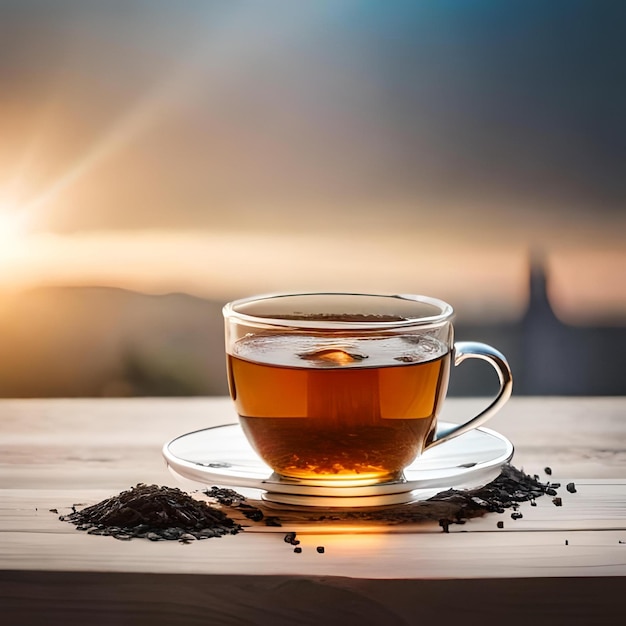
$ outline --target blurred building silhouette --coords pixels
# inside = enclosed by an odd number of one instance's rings
[[[512,324],[494,324],[487,326],[460,323],[456,325],[457,340],[478,340],[491,344],[505,354],[511,365],[514,381],[514,395],[626,395],[626,368],[622,359],[626,349],[626,326],[574,326],[563,323],[554,313],[548,297],[548,278],[542,263],[536,260],[530,265],[529,280],[529,305],[522,319]],[[487,371],[490,366],[476,367],[473,361],[454,371],[450,391],[451,395],[480,395],[492,393],[496,386],[495,377]]]

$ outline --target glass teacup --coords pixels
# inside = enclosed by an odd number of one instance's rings
[[[310,484],[376,484],[402,479],[402,471],[424,451],[486,423],[511,396],[512,375],[505,357],[489,345],[473,342],[454,342],[452,306],[440,300],[426,296],[335,293],[303,293],[260,296],[236,301],[224,306],[229,387],[245,436],[262,459],[281,477]],[[487,360],[497,372],[501,388],[492,403],[475,418],[445,431],[437,430],[437,418],[447,391],[451,363],[457,365],[469,357]]]

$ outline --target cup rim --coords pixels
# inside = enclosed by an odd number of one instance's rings
[[[281,292],[264,294],[238,299],[228,303],[222,308],[223,315],[226,320],[233,318],[250,325],[268,327],[284,327],[301,329],[348,330],[352,329],[367,330],[387,330],[406,327],[436,327],[451,321],[454,316],[454,310],[452,306],[443,300],[429,296],[414,294],[380,293],[344,292],[322,291],[318,292]],[[257,316],[237,311],[238,307],[258,301],[277,299],[285,297],[301,297],[303,296],[344,296],[369,297],[391,299],[395,298],[403,300],[427,304],[439,308],[441,313],[434,315],[408,318],[390,321],[352,321],[292,319],[276,317]]]

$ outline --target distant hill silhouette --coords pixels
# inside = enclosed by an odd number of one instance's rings
[[[11,397],[219,395],[227,394],[221,304],[182,294],[153,296],[112,288],[60,288],[36,288],[10,298],[0,307],[0,396]]]
[[[0,298],[0,397],[64,397],[224,395],[228,393],[225,370],[223,327],[220,303],[182,294],[148,295],[112,288],[46,287]],[[529,308],[521,320],[512,323],[480,325],[456,320],[456,340],[485,341],[507,355],[513,371],[515,395],[626,395],[623,356],[626,352],[626,327],[575,327],[562,324],[551,310],[546,289],[547,279],[541,267],[535,266],[531,271]],[[497,387],[495,374],[485,362],[471,361],[453,370],[449,395],[491,395]]]

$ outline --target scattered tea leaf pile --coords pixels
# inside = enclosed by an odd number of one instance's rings
[[[90,534],[109,535],[121,540],[128,540],[134,538],[146,538],[153,541],[166,540],[175,540],[186,542],[237,533],[242,528],[222,511],[210,506],[205,502],[197,500],[177,488],[140,484],[130,489],[96,504],[60,517],[61,521],[67,521],[75,524],[77,528]]]
[[[484,486],[471,490],[456,490],[452,489],[442,492],[427,500],[403,506],[396,506],[386,511],[358,512],[354,514],[355,518],[385,521],[391,524],[398,524],[422,521],[437,521],[445,533],[451,524],[462,524],[469,519],[479,517],[491,512],[504,513],[506,509],[513,509],[512,518],[517,520],[523,516],[518,511],[520,502],[529,502],[534,505],[535,499],[546,494],[556,493],[554,486],[558,487],[561,485],[540,482],[538,475],[533,477],[507,463],[502,468],[500,475],[493,481]]]
[[[471,490],[446,490],[427,500],[393,506],[341,509],[327,509],[303,507],[284,507],[277,512],[276,508],[261,501],[253,506],[247,502],[245,497],[231,489],[213,487],[204,493],[228,509],[230,514],[246,525],[256,525],[239,518],[244,517],[248,520],[268,526],[283,526],[298,522],[312,522],[328,524],[341,523],[375,522],[386,525],[395,525],[437,521],[445,533],[451,524],[462,524],[469,519],[479,517],[492,512],[503,513],[508,509],[512,510],[512,519],[519,519],[523,516],[518,510],[520,502],[529,502],[534,506],[536,498],[546,495],[556,495],[556,490],[561,485],[557,483],[542,483],[537,475],[532,477],[509,464],[502,467],[501,474],[492,482],[482,487]],[[566,487],[571,493],[575,492],[575,486],[571,483]],[[553,498],[553,504],[560,506],[560,498]]]
[[[497,479],[482,487],[471,490],[446,490],[427,500],[384,507],[345,508],[283,507],[279,509],[274,505],[262,501],[248,502],[245,496],[229,488],[213,487],[202,492],[218,505],[221,509],[194,498],[177,488],[141,484],[97,504],[60,517],[90,534],[109,535],[121,540],[127,540],[136,537],[152,540],[177,540],[183,542],[237,533],[245,527],[272,526],[287,526],[291,523],[342,524],[375,523],[389,526],[425,522],[437,522],[445,533],[451,524],[463,524],[468,520],[493,512],[503,513],[510,508],[512,520],[523,518],[518,505],[525,501],[535,506],[535,499],[544,495],[553,496],[552,503],[556,506],[562,506],[562,500],[556,493],[561,484],[553,482],[542,483],[537,475],[532,477],[510,465],[504,465]],[[570,494],[577,492],[573,482],[565,487]],[[496,527],[503,528],[504,524],[500,519]]]

